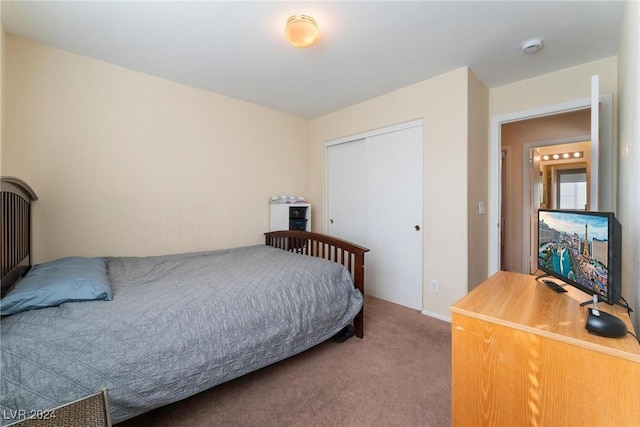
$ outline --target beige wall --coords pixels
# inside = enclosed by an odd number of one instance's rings
[[[488,243],[488,217],[486,213],[488,208],[489,172],[487,165],[489,149],[488,139],[489,129],[488,113],[489,109],[489,91],[473,72],[469,72],[468,129],[468,145],[469,149],[468,160],[468,231],[468,285],[469,291],[486,279],[488,274],[488,265],[486,252]],[[481,214],[479,208],[482,202],[485,207],[485,213]]]
[[[10,36],[5,34],[4,89],[4,154],[11,161],[4,165],[3,174],[19,176],[30,184],[40,198],[34,205],[34,262],[70,255],[101,256],[147,255],[212,249],[261,243],[269,224],[268,197],[272,194],[304,194],[308,186],[308,121],[233,99],[217,95]]]
[[[449,317],[449,306],[467,292],[468,270],[467,256],[468,238],[467,209],[468,201],[468,127],[469,69],[465,67],[347,108],[311,121],[310,126],[310,198],[317,208],[314,214],[314,228],[320,231],[324,230],[324,142],[416,119],[422,118],[424,125],[424,203],[423,284],[435,278],[440,282],[440,293],[433,293],[423,286],[423,312],[445,318]]]
[[[622,280],[622,294],[634,309],[633,319],[636,332],[640,331],[640,282],[638,271],[640,263],[640,116],[640,5],[637,1],[627,1],[622,31],[618,68],[619,99],[620,113],[619,121],[618,180],[617,216],[621,223],[623,231]]]
[[[614,93],[614,123],[616,115],[615,101],[617,92],[617,57],[613,56],[555,72],[501,86],[490,90],[490,116],[494,116],[523,111],[590,97],[591,87],[591,75],[600,75],[600,93]]]

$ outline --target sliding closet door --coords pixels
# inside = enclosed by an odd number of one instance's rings
[[[422,125],[416,125],[390,131],[381,131],[363,139],[327,146],[327,233],[358,243],[371,249],[366,256],[365,279],[365,292],[377,297],[419,310],[422,308],[422,261],[423,175]]]
[[[423,176],[422,172],[423,160],[422,150],[423,128],[420,126],[366,138],[366,199],[367,203],[366,230],[366,246],[372,250],[367,254],[366,269],[366,291],[377,297],[419,310],[422,310],[422,260]]]
[[[366,239],[364,218],[365,212],[365,140],[361,139],[347,143],[339,144],[328,147],[327,154],[327,200],[328,220],[327,231],[330,235],[363,245]]]

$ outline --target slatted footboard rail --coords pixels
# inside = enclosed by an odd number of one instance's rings
[[[364,295],[364,254],[370,250],[347,241],[330,236],[312,232],[293,230],[283,230],[265,233],[265,243],[270,246],[296,253],[327,259],[344,265],[350,272],[356,288]],[[357,337],[363,338],[364,328],[363,308],[354,319],[354,326]]]

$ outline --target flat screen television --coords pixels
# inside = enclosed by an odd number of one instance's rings
[[[611,304],[617,304],[621,297],[621,226],[613,213],[580,211],[539,209],[538,214],[538,268],[548,275],[556,278],[590,295],[598,294],[598,300]]]

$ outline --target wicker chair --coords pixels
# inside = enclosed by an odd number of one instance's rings
[[[101,392],[85,397],[61,406],[48,410],[31,411],[27,413],[23,411],[16,411],[15,417],[21,419],[5,427],[112,427],[108,404],[108,394],[107,389],[103,389]]]

